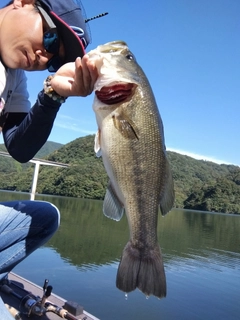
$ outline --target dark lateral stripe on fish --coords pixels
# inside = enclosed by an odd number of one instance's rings
[[[96,91],[96,95],[99,100],[103,103],[110,105],[122,102],[131,96],[133,87],[134,87],[134,84],[130,83],[126,83],[126,84],[121,83],[116,85],[107,87],[103,87],[100,91]]]

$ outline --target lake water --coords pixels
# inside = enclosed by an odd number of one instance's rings
[[[102,213],[102,202],[72,198],[45,196],[37,196],[36,199],[49,201],[55,204],[61,211],[61,227],[45,247],[39,249],[14,269],[13,271],[42,286],[45,278],[49,278],[49,282],[53,287],[53,292],[69,300],[73,300],[84,306],[84,309],[102,320],[188,320],[203,319],[234,320],[240,318],[240,216],[184,210],[172,210],[165,218],[159,217],[158,235],[164,259],[168,290],[167,297],[160,300],[154,297],[147,298],[138,290],[128,294],[128,298],[115,287],[115,279],[122,250],[128,240],[129,234],[127,221],[125,216],[119,223],[106,218]],[[0,201],[20,199],[28,199],[30,195],[16,193],[0,192]]]

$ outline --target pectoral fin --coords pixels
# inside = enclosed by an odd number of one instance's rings
[[[105,216],[114,220],[119,221],[122,217],[124,212],[124,208],[123,205],[115,194],[110,182],[109,182],[105,196],[103,206],[103,212]]]
[[[100,138],[100,131],[99,129],[96,133],[94,143],[94,150],[96,154],[97,157],[101,157],[102,155],[101,151]]]
[[[126,138],[131,139],[139,139],[139,136],[137,127],[133,121],[125,114],[123,110],[120,110],[120,112],[118,111],[117,113],[113,114],[112,118],[114,123],[115,128]]]

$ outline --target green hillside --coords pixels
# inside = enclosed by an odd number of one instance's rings
[[[3,182],[5,180],[7,186],[9,176],[14,178],[16,173],[21,175],[24,171],[32,165],[30,163],[26,163],[22,164],[18,162],[11,158],[1,156],[0,159],[0,178]],[[50,154],[56,150],[62,147],[62,144],[49,141],[47,141],[35,156],[37,158],[43,158]],[[4,144],[0,144],[0,151],[7,152],[6,148]]]
[[[47,141],[43,146],[38,152],[35,156],[36,158],[40,158],[41,159],[52,153],[56,150],[60,149],[63,145],[63,144],[58,143],[50,141]]]
[[[219,165],[212,162],[197,160],[190,157],[178,154],[174,152],[168,152],[170,163],[173,173],[175,184],[175,192],[176,196],[175,207],[182,208],[229,213],[240,213],[240,168],[232,165]],[[94,142],[94,136],[90,135],[73,141],[50,153],[45,159],[70,164],[69,168],[61,168],[45,166],[40,167],[37,189],[38,193],[95,199],[103,199],[105,192],[108,180],[101,158],[96,157],[93,150]],[[33,164],[24,169],[20,164],[11,165],[11,170],[6,170],[1,161],[0,182],[0,189],[23,191],[28,192],[31,187],[33,168]],[[10,158],[9,161],[16,162]]]

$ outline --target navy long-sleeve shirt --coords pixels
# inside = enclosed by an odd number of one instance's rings
[[[12,157],[18,161],[23,163],[31,160],[47,140],[51,131],[56,115],[60,107],[60,103],[55,101],[41,91],[38,95],[37,100],[33,107],[31,109],[27,87],[27,79],[23,70],[6,68],[0,61],[0,130],[2,127],[2,132],[6,148]]]
[[[61,104],[53,100],[41,91],[35,104],[28,113],[9,113],[8,115],[2,131],[6,148],[11,156],[18,161],[23,163],[29,161],[39,150],[47,140],[52,129],[55,118]]]

